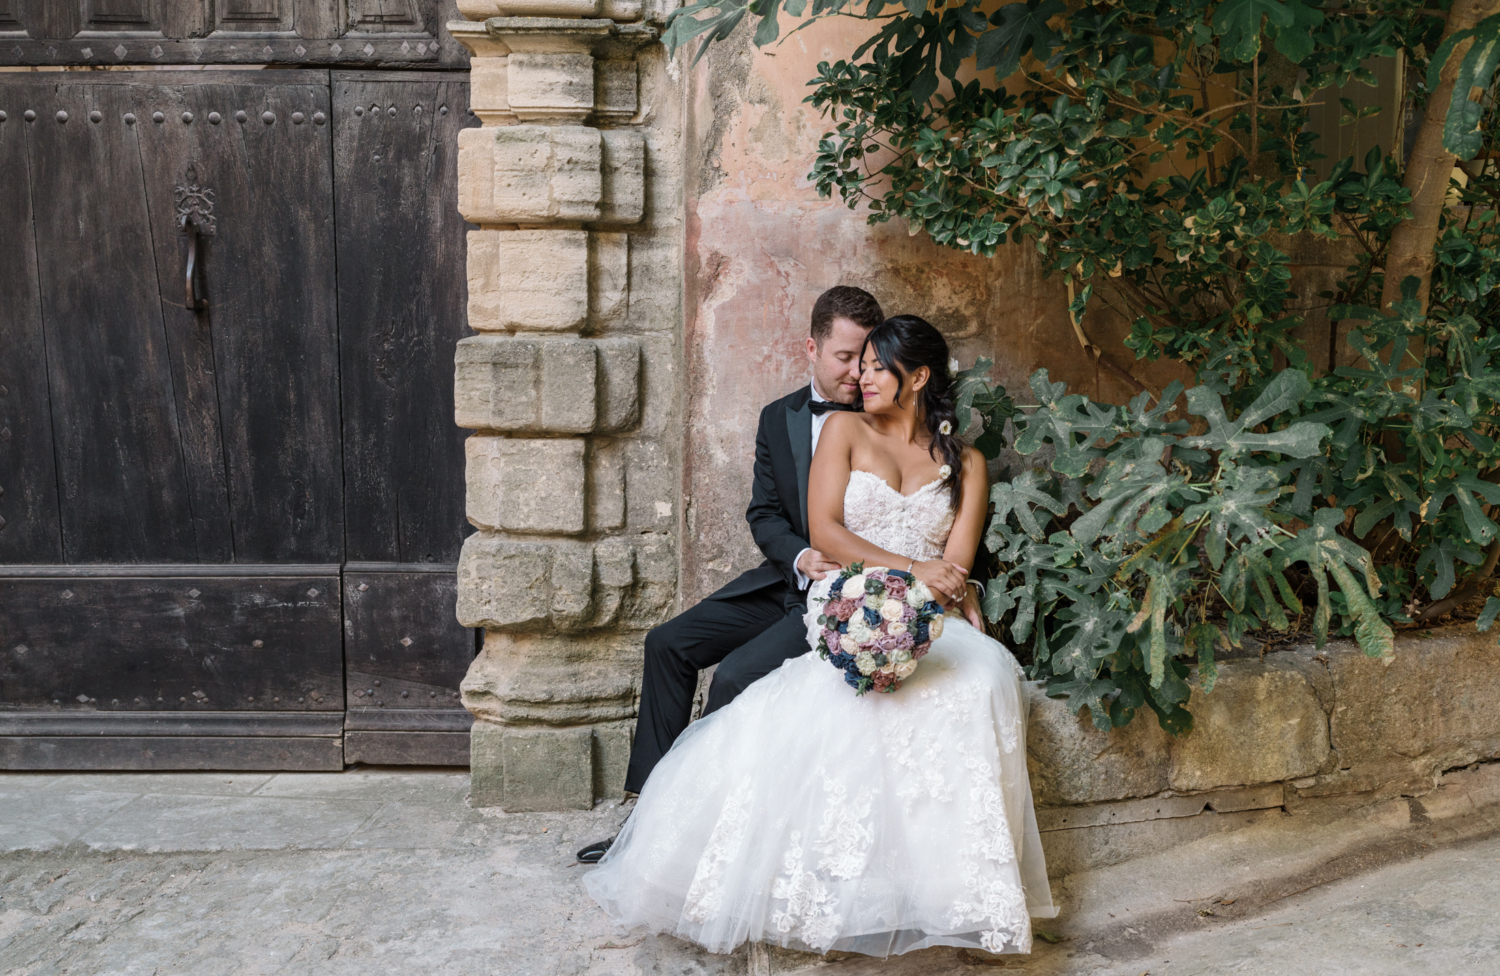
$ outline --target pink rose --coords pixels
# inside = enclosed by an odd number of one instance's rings
[[[886,587],[887,585],[886,596],[890,599],[904,601],[907,593],[907,584],[902,580],[892,577],[887,580]]]
[[[873,681],[873,687],[875,691],[885,691],[898,683],[894,675],[884,671],[877,671],[871,677]]]

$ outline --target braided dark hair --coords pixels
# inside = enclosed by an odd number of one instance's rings
[[[878,361],[898,376],[897,399],[903,394],[905,376],[923,365],[929,369],[930,378],[921,391],[924,423],[931,436],[929,453],[935,460],[940,455],[951,472],[943,483],[948,487],[954,506],[960,504],[963,445],[951,432],[957,427],[953,391],[953,381],[949,366],[949,347],[940,332],[923,318],[911,315],[899,315],[887,319],[871,331],[866,340],[866,348],[872,348]],[[942,433],[945,421],[951,433]]]

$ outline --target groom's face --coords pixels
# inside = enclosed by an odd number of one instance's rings
[[[819,392],[827,399],[842,403],[856,403],[860,398],[859,369],[859,356],[869,330],[844,317],[835,317],[831,323],[830,333],[820,344],[810,337],[806,340],[808,357],[812,368],[814,382]]]

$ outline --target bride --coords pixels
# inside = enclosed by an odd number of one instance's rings
[[[1030,951],[1030,916],[1054,917],[1025,764],[1025,709],[1020,668],[1007,650],[951,611],[916,672],[893,693],[856,696],[841,672],[812,652],[789,660],[727,706],[689,726],[646,782],[633,813],[585,887],[615,921],[688,939],[718,953],[749,940],[821,952],[840,950],[882,956],[939,945],[976,947],[993,953]],[[954,408],[946,342],[933,326],[916,316],[896,316],[871,331],[860,359],[863,411],[830,415],[811,466],[808,502],[811,546],[844,564],[911,571],[949,608],[960,604],[989,503],[983,455],[952,437]],[[835,576],[815,582],[809,596],[809,647],[816,643],[818,608]]]

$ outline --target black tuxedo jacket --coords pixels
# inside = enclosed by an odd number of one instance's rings
[[[788,608],[805,604],[805,592],[797,589],[794,563],[799,553],[810,545],[807,517],[807,490],[812,451],[811,391],[806,385],[764,407],[760,415],[756,440],[752,497],[746,516],[754,540],[767,559],[759,566],[743,574],[711,596],[721,599],[744,595],[770,587],[782,587]]]

